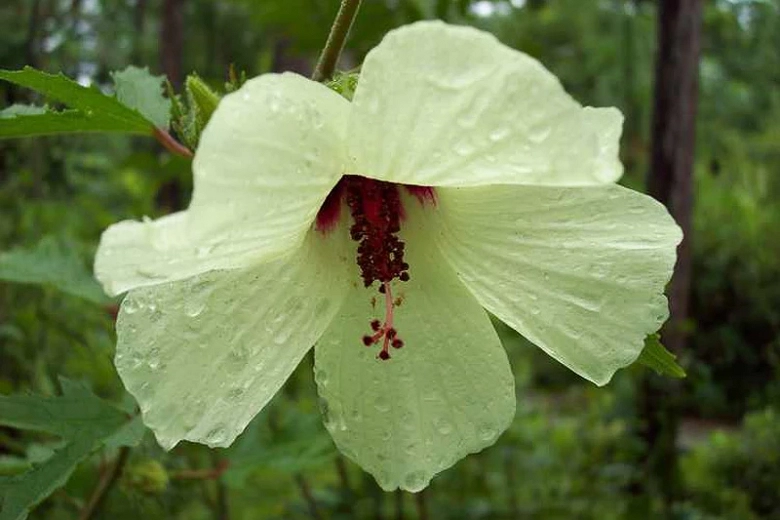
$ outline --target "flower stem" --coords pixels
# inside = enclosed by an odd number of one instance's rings
[[[153,128],[153,135],[163,146],[167,150],[172,153],[187,158],[193,158],[193,152],[177,141],[166,131],[157,127]]]
[[[331,78],[344,45],[361,3],[361,0],[342,0],[341,5],[332,26],[327,40],[314,71],[312,79],[319,82],[325,81]]]
[[[107,494],[110,490],[117,482],[121,475],[130,453],[130,448],[126,447],[122,447],[116,460],[112,466],[100,476],[98,483],[95,489],[82,510],[79,519],[82,520],[90,520],[95,517]]]

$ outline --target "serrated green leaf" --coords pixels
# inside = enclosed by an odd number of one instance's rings
[[[56,452],[50,459],[25,473],[8,478],[0,478],[0,502],[3,506],[0,510],[0,520],[24,520],[32,508],[65,484],[77,465],[91,454],[95,446],[95,439],[89,436],[85,436],[75,440]]]
[[[37,284],[50,286],[67,293],[100,304],[104,304],[111,301],[104,293],[92,275],[86,268],[74,249],[52,237],[44,237],[37,245],[31,248],[16,248],[6,252],[0,253],[0,280],[12,282]]]
[[[169,124],[171,105],[171,100],[163,96],[163,87],[165,76],[152,76],[147,67],[141,68],[130,66],[125,69],[111,74],[115,84],[116,98],[125,105],[136,110],[157,127],[167,129]]]
[[[686,377],[686,373],[676,361],[676,356],[670,352],[662,345],[658,334],[653,334],[646,337],[644,348],[636,362],[651,368],[660,375],[678,378],[682,378]]]
[[[112,439],[122,438],[120,433],[132,422],[125,414],[111,404],[97,397],[83,385],[66,379],[61,379],[63,395],[54,397],[27,395],[0,396],[0,425],[26,430],[35,430],[53,434],[62,438],[64,444],[54,451],[53,455],[41,463],[34,465],[30,471],[11,477],[0,478],[0,520],[23,520],[32,508],[66,483],[76,466],[97,449]],[[131,435],[124,439],[132,439]]]
[[[115,97],[106,95],[94,87],[85,87],[61,74],[50,74],[28,67],[18,71],[0,70],[0,78],[20,86],[32,89],[50,99],[59,101],[81,113],[98,127],[109,127],[116,131],[140,134],[152,134],[154,124],[136,110],[123,104]],[[42,117],[47,114],[23,116],[0,120],[0,136],[17,137],[21,135],[17,131],[6,129],[23,123],[26,117]],[[32,135],[40,135],[39,131]]]
[[[32,395],[22,395],[0,396],[0,425],[25,430],[32,430],[50,433],[68,439],[85,434],[102,434],[115,431],[127,421],[125,414],[96,396],[82,384],[65,379],[62,380],[63,395],[51,397]]]

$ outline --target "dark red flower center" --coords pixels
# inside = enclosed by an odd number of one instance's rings
[[[383,346],[377,357],[384,360],[390,359],[389,347],[401,348],[404,344],[393,324],[393,310],[401,301],[393,299],[391,283],[394,279],[404,282],[409,280],[409,264],[404,261],[405,243],[398,237],[405,214],[400,191],[401,186],[422,204],[435,202],[435,193],[431,187],[401,185],[354,175],[345,175],[330,193],[317,214],[315,228],[322,233],[327,233],[336,227],[341,214],[342,202],[346,203],[352,218],[350,237],[358,243],[356,260],[361,272],[361,276],[365,287],[369,287],[378,281],[378,290],[385,298],[385,322],[376,319],[370,322],[372,333],[363,337],[363,343],[367,346],[373,346],[383,339]]]

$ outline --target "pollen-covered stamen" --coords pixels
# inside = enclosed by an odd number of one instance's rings
[[[378,291],[385,296],[386,315],[383,323],[378,320],[370,321],[371,333],[362,337],[363,344],[370,347],[383,339],[382,348],[376,357],[385,360],[390,358],[389,348],[401,349],[404,345],[393,325],[393,308],[401,304],[402,298],[393,299],[390,284],[394,279],[404,283],[410,279],[409,264],[404,261],[405,244],[398,236],[402,222],[406,217],[401,199],[401,187],[422,205],[431,204],[436,206],[436,194],[433,188],[424,186],[413,186],[396,184],[355,175],[345,175],[328,195],[316,217],[315,229],[324,234],[336,228],[341,214],[342,202],[346,202],[353,222],[349,230],[352,240],[358,242],[357,261],[365,287],[369,287],[375,282],[379,282]]]
[[[398,337],[398,333],[393,324],[394,310],[395,304],[392,295],[392,290],[389,282],[383,282],[381,287],[385,296],[385,318],[382,324],[377,319],[370,321],[371,329],[376,332],[372,335],[367,335],[363,337],[363,343],[367,346],[371,346],[377,343],[381,339],[383,339],[383,345],[381,350],[377,355],[378,359],[386,360],[390,359],[389,347],[400,348],[403,346],[403,341]]]
[[[353,221],[350,231],[351,238],[359,243],[357,251],[357,260],[365,287],[369,286],[375,281],[388,282],[395,278],[408,279],[408,265],[403,260],[405,244],[398,238],[403,213],[398,186],[391,183],[355,176],[345,176],[343,180],[346,199]]]

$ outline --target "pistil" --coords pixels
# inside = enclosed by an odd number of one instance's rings
[[[316,229],[324,234],[334,229],[341,212],[341,201],[346,202],[353,221],[349,231],[351,239],[358,242],[356,261],[360,269],[364,286],[369,287],[378,282],[378,292],[385,296],[385,315],[383,323],[376,319],[370,322],[372,334],[363,336],[363,344],[370,347],[382,340],[382,347],[377,357],[383,360],[390,359],[390,347],[397,349],[402,348],[404,344],[393,324],[394,309],[400,301],[393,298],[391,283],[395,280],[402,282],[410,280],[409,265],[404,261],[405,243],[398,237],[405,214],[400,195],[400,185],[353,175],[345,175],[326,199],[317,216]],[[430,187],[404,186],[421,204],[436,203],[434,190]]]

